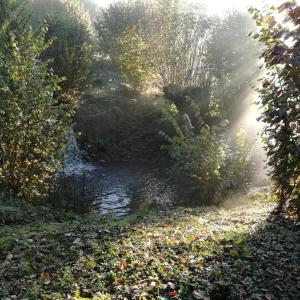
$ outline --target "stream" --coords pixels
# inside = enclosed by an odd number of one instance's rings
[[[136,212],[153,208],[163,208],[170,207],[175,200],[175,194],[171,184],[167,177],[167,171],[145,162],[117,162],[97,165],[96,165],[93,171],[89,173],[91,186],[94,190],[92,192],[94,196],[93,207],[97,209],[101,214],[111,214],[117,216],[121,216]]]
[[[84,176],[85,180],[85,191],[91,200],[91,208],[98,211],[102,215],[124,216],[133,213],[153,208],[164,209],[172,206],[175,202],[175,188],[170,179],[170,175],[167,168],[143,161],[119,162],[99,163],[101,162],[87,162],[82,158],[83,156],[78,147],[73,129],[70,133],[68,146],[65,152],[64,165],[63,172],[68,176]]]

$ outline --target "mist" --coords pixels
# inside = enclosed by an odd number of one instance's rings
[[[300,299],[299,273],[300,185],[300,7],[296,1],[269,1],[274,7],[264,5],[265,1],[165,0],[0,0],[0,299],[145,300]]]

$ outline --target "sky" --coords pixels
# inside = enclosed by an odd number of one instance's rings
[[[231,8],[235,8],[241,10],[245,10],[250,6],[258,7],[258,8],[262,7],[265,2],[265,4],[269,3],[276,6],[281,4],[285,2],[284,0],[230,0],[190,0],[196,3],[203,3],[207,6],[209,11],[214,13],[221,14],[226,10]],[[101,6],[105,6],[109,4],[109,3],[116,2],[116,0],[94,0],[97,4]]]

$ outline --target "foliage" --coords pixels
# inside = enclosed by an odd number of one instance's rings
[[[248,81],[255,77],[258,47],[254,41],[247,36],[248,31],[254,27],[253,22],[248,16],[236,11],[230,11],[223,18],[207,15],[201,5],[192,5],[188,1],[168,0],[153,0],[149,1],[137,0],[135,1],[117,1],[107,8],[100,11],[95,27],[99,42],[99,48],[102,55],[115,66],[118,49],[116,43],[128,28],[135,28],[141,39],[147,46],[144,50],[139,53],[139,57],[147,66],[151,65],[151,71],[154,75],[154,83],[156,88],[171,89],[173,94],[177,97],[176,93],[182,93],[191,88],[198,88],[199,94],[194,100],[208,103],[212,100],[219,105],[221,116],[230,120],[234,120],[240,115],[245,105],[238,105],[244,98],[242,94],[248,86]],[[135,47],[134,39],[129,39],[127,46]]]
[[[90,156],[95,158],[108,160],[149,159],[153,160],[162,155],[160,147],[164,140],[159,134],[159,130],[163,130],[169,132],[169,126],[162,119],[162,115],[152,96],[140,95],[134,94],[131,90],[123,91],[91,90],[87,95],[83,105],[80,107],[76,116],[76,121],[81,134],[79,142]]]
[[[43,1],[34,0],[31,4],[32,13],[36,16],[36,22],[38,27],[44,20],[48,29],[45,36],[47,41],[52,41],[50,46],[43,52],[42,56],[44,60],[50,60],[50,65],[53,69],[55,74],[66,79],[59,84],[64,91],[76,88],[82,88],[87,84],[87,80],[90,74],[92,62],[94,58],[93,42],[93,31],[90,19],[80,3],[76,0],[54,0],[50,1],[42,0]]]
[[[260,199],[250,201],[242,206],[231,209],[206,208],[198,209],[177,209],[155,214],[141,215],[125,219],[111,220],[95,216],[74,217],[63,221],[56,218],[42,223],[33,216],[32,223],[21,226],[1,226],[0,231],[0,298],[59,299],[171,299],[175,295],[174,299],[237,299],[241,298],[250,299],[298,299],[300,295],[299,285],[297,284],[299,269],[299,241],[298,237],[299,225],[279,216],[267,217],[275,206]]]
[[[200,128],[195,128],[191,122],[189,116],[185,113],[180,124],[175,117],[165,111],[166,118],[172,123],[176,130],[176,136],[170,137],[162,132],[169,144],[165,146],[175,163],[177,169],[190,178],[190,183],[192,188],[196,193],[198,201],[210,203],[213,201],[219,201],[221,194],[225,194],[232,190],[240,190],[245,188],[250,182],[253,170],[253,166],[251,162],[251,146],[242,132],[238,135],[235,141],[230,143],[230,139],[225,134],[226,123],[222,123],[210,127],[204,123],[199,117]]]
[[[126,28],[120,35],[115,43],[116,49],[116,61],[123,75],[129,84],[131,84],[135,89],[139,90],[147,83],[149,84],[153,78],[153,73],[151,65],[146,59],[143,55],[143,53],[148,47],[146,43],[143,40],[137,28]]]
[[[119,1],[111,3],[107,8],[100,10],[97,19],[95,23],[95,29],[97,36],[99,40],[99,49],[101,54],[106,57],[109,56],[113,63],[115,62],[116,56],[116,52],[115,43],[122,34],[129,28],[138,28],[142,32],[144,38],[145,29],[148,22],[146,13],[149,9],[149,2],[141,1],[140,0],[128,1]]]
[[[248,14],[244,14],[238,11],[233,10],[228,12],[221,18],[219,17],[212,21],[211,37],[208,42],[208,51],[209,60],[215,79],[213,91],[213,96],[220,100],[220,104],[224,115],[229,121],[235,121],[241,114],[245,108],[244,103],[239,103],[243,100],[241,97],[245,91],[249,85],[249,81],[256,79],[257,73],[257,68],[260,45],[248,36],[248,32],[254,29],[255,23]]]
[[[59,222],[66,221],[73,218],[75,217],[72,213],[63,211],[56,208],[54,210],[52,206],[32,205],[28,203],[19,201],[18,199],[9,198],[2,195],[0,198],[0,226],[12,226],[19,225],[31,224],[39,222],[50,222],[48,221]]]
[[[128,28],[136,28],[144,42],[150,46],[141,53],[141,60],[151,63],[154,73],[159,77],[162,85],[175,84],[179,88],[188,86],[201,84],[208,79],[210,74],[206,66],[205,44],[207,40],[210,26],[208,20],[203,14],[201,10],[194,6],[190,7],[185,1],[183,6],[176,0],[160,1],[119,1],[102,10],[99,15],[96,25],[96,31],[100,41],[100,49],[104,55],[108,55],[114,63],[117,55],[116,50],[116,42]],[[134,39],[132,41],[133,45],[131,47],[135,46]]]
[[[106,78],[105,83],[125,82],[117,60],[120,39],[122,39],[122,36],[130,31],[139,39],[141,43],[149,49],[151,46],[145,38],[146,27],[149,22],[148,16],[146,12],[150,10],[150,2],[137,0],[135,1],[118,1],[111,4],[106,8],[99,11],[97,19],[95,23],[95,29],[98,40],[98,48],[102,62],[109,67],[103,70],[102,74],[99,76]],[[149,70],[149,59],[145,57],[145,49],[141,53],[135,52],[136,60],[138,57]],[[134,42],[131,46],[130,40],[126,40],[127,47],[134,49]],[[107,73],[109,76],[109,80],[106,79]]]
[[[0,177],[1,187],[15,195],[23,198],[32,199],[39,198],[47,193],[47,181],[59,164],[59,158],[64,142],[64,134],[75,105],[76,99],[72,94],[54,98],[53,94],[59,91],[59,79],[48,70],[47,64],[40,61],[41,53],[49,46],[44,42],[45,28],[38,35],[34,35],[32,30],[28,23],[28,18],[24,17],[23,6],[15,1],[10,1],[1,5],[0,32],[0,142]]]
[[[262,11],[252,8],[250,10],[257,25],[261,30],[257,33],[253,33],[252,36],[264,44],[264,49],[262,56],[264,60],[267,73],[263,80],[263,84],[259,91],[261,100],[260,103],[263,110],[262,119],[266,126],[264,132],[268,159],[268,163],[271,167],[271,174],[275,184],[276,193],[281,200],[281,206],[290,201],[300,210],[300,103],[299,99],[300,77],[300,71],[299,67],[300,57],[300,42],[299,37],[300,23],[299,14],[300,8],[294,0],[283,4],[278,8],[272,8]]]
[[[96,19],[99,7],[98,6],[93,0],[79,0],[79,1],[88,13],[89,14],[92,21],[96,21],[94,20]]]
[[[252,141],[248,139],[245,130],[240,130],[233,139],[227,141],[229,147],[227,148],[225,166],[222,171],[224,173],[223,177],[227,180],[225,185],[227,189],[236,190],[245,190],[249,189],[249,185],[255,175],[256,168],[255,163],[253,160],[255,153],[253,153],[253,147],[256,141]]]
[[[174,85],[179,90],[188,87],[202,86],[210,82],[212,78],[209,65],[207,51],[207,43],[209,38],[212,23],[208,16],[205,15],[201,6],[193,6],[188,1],[168,0],[157,0],[153,2],[154,8],[150,17],[149,32],[150,40],[148,43],[152,46],[150,55],[157,72],[161,76],[163,86]]]

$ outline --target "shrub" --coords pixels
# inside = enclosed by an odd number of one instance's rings
[[[145,85],[150,84],[153,79],[153,71],[150,63],[145,56],[141,54],[146,50],[148,46],[143,40],[137,28],[133,27],[134,28],[126,28],[117,39],[116,44],[116,62],[120,69],[123,76],[124,76],[128,83],[132,85],[136,90],[142,89]]]
[[[300,14],[300,6],[297,6],[297,1],[288,1],[277,8],[273,8],[262,11],[255,9],[249,9],[253,16],[260,31],[252,34],[253,38],[257,39],[264,44],[264,50],[262,54],[267,72],[262,85],[259,89],[260,99],[260,103],[262,107],[262,120],[265,124],[264,134],[266,142],[266,147],[268,159],[268,163],[271,168],[271,174],[274,184],[276,194],[280,200],[280,205],[282,209],[287,203],[297,209],[300,216],[300,106],[299,102],[300,76],[300,40],[299,36]],[[285,21],[283,24],[278,17],[278,13],[281,14]]]
[[[36,199],[46,195],[48,181],[59,164],[59,160],[65,140],[65,133],[76,103],[74,95],[70,94],[63,97],[52,97],[59,89],[60,79],[49,71],[46,63],[40,62],[41,53],[48,47],[44,40],[45,30],[35,36],[28,22],[22,6],[19,2],[13,0],[6,2],[1,2],[0,19],[0,153],[0,184],[15,196],[30,199]]]
[[[76,88],[84,88],[87,83],[91,70],[91,66],[93,61],[93,31],[89,15],[85,11],[79,1],[75,0],[53,0],[49,1],[43,0],[33,0],[31,8],[37,19],[36,23],[39,26],[44,20],[48,29],[45,36],[47,41],[52,41],[50,45],[42,54],[44,60],[50,60],[50,65],[53,69],[55,74],[65,79],[60,85],[64,91]]]
[[[173,125],[176,130],[176,135],[172,137],[162,133],[168,142],[164,147],[175,162],[175,168],[189,179],[189,186],[201,203],[210,203],[214,201],[218,201],[218,197],[232,191],[237,191],[246,188],[250,181],[253,170],[253,166],[251,163],[251,145],[247,142],[244,134],[240,133],[237,137],[235,141],[231,141],[226,132],[226,122],[210,127],[206,125],[201,126],[200,130],[195,130],[187,114],[177,117],[165,111],[164,112],[167,118]]]

